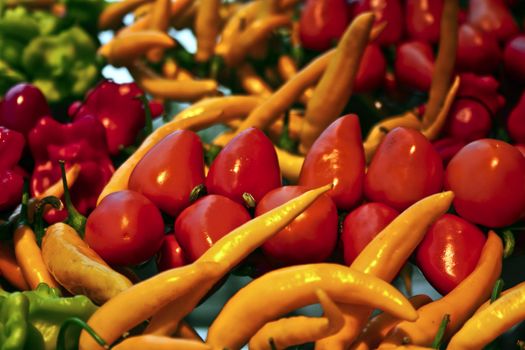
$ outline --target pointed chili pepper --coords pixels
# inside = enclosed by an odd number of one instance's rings
[[[498,40],[505,41],[520,31],[511,13],[505,4],[500,0],[469,0],[469,9],[467,15],[467,21],[471,24],[486,32],[493,34]]]
[[[382,86],[385,78],[387,62],[380,48],[377,44],[369,44],[364,51],[356,78],[355,85],[355,92],[358,93],[376,90],[378,88]]]
[[[165,271],[170,269],[179,267],[187,264],[186,260],[181,247],[177,241],[175,235],[172,233],[165,235],[162,245],[157,254],[156,261],[156,265],[159,272]]]
[[[459,26],[458,50],[457,48],[456,68],[460,71],[474,72],[482,74],[488,74],[493,72],[499,65],[501,58],[501,51],[496,37],[489,32],[485,32],[467,23]]]
[[[403,14],[400,1],[398,0],[381,0],[377,1],[371,0],[358,0],[354,8],[354,15],[358,15],[364,12],[369,11],[373,13],[375,18],[374,27],[381,25],[386,22],[386,29],[380,34],[376,40],[377,43],[381,45],[388,45],[397,43],[402,36],[404,31]]]
[[[515,80],[521,83],[525,82],[525,69],[522,63],[525,57],[525,35],[519,35],[511,40],[509,40],[505,46],[503,60],[504,58],[504,64],[507,75],[510,79]]]
[[[435,0],[431,1],[423,0],[407,0],[405,4],[405,23],[408,36],[412,39],[424,41],[431,43],[435,43],[438,41],[440,32],[440,23],[443,5],[443,0]]]
[[[400,84],[422,91],[428,91],[430,87],[434,65],[434,59],[431,46],[427,43],[420,41],[411,41],[399,45],[396,50],[395,67],[395,75]]]
[[[121,2],[113,3],[106,7],[99,17],[98,26],[101,29],[111,29],[117,27],[122,19],[127,13],[132,12],[136,8],[153,0],[127,0]]]
[[[0,192],[0,211],[12,208],[17,205],[22,197],[23,176],[24,172],[21,168],[17,167],[17,164],[21,158],[25,143],[24,136],[19,132],[0,126],[0,181],[2,190]]]

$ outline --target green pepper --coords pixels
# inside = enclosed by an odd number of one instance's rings
[[[0,18],[0,33],[1,33],[8,37],[17,39],[26,43],[35,37],[39,35],[39,28],[38,23],[35,19],[31,17],[27,10],[23,7],[20,6],[13,9],[7,10],[2,18]]]
[[[34,11],[31,15],[38,24],[40,35],[50,35],[54,33],[58,30],[60,26],[60,22],[59,18],[45,11]]]

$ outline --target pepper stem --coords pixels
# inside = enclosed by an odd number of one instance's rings
[[[37,242],[40,247],[42,240],[45,233],[44,230],[43,218],[44,212],[46,205],[52,205],[55,209],[60,210],[64,207],[62,203],[57,197],[52,196],[48,196],[37,202],[35,206],[35,220],[34,227],[35,237]]]
[[[153,120],[151,111],[147,97],[143,94],[139,95],[138,94],[135,98],[141,101],[144,110],[145,116],[145,125],[143,129],[142,134],[143,138],[145,138],[153,132]]]
[[[255,208],[256,204],[254,197],[249,193],[246,192],[242,194],[242,197],[246,206],[251,209],[251,208]]]
[[[278,143],[279,147],[289,152],[294,153],[297,151],[297,142],[290,137],[289,132],[289,114],[288,110],[285,114],[283,121],[283,126],[279,139]]]
[[[449,314],[445,314],[442,320],[433,342],[431,346],[434,349],[439,349],[441,345],[446,329],[447,326],[450,320],[450,316]]]
[[[268,340],[270,347],[271,350],[277,350],[277,348],[275,342],[273,338],[269,338]]]
[[[504,243],[504,247],[503,258],[507,258],[512,255],[513,252],[515,247],[515,238],[512,231],[510,230],[503,230],[501,234]]]
[[[77,211],[73,204],[71,200],[69,189],[67,182],[65,167],[65,163],[63,160],[59,160],[61,171],[62,181],[64,189],[64,194],[65,206],[68,213],[68,217],[66,223],[75,229],[82,239],[84,237],[85,226],[87,219]]]
[[[62,324],[59,331],[57,339],[56,350],[66,350],[66,339],[67,330],[70,325],[76,325],[83,329],[87,331],[90,336],[101,346],[105,349],[110,349],[110,347],[103,338],[98,335],[94,329],[89,326],[86,322],[81,319],[77,317],[72,317],[65,320]]]
[[[200,184],[196,186],[195,186],[190,193],[190,202],[192,203],[203,196],[206,195],[207,191],[205,186],[204,184]]]
[[[501,278],[497,280],[493,288],[491,296],[490,303],[492,303],[498,299],[500,295],[504,285],[504,281]]]
[[[210,67],[210,78],[216,80],[218,79],[219,73],[222,68],[223,68],[224,64],[224,59],[220,56],[215,56],[211,58]]]
[[[22,198],[20,215],[19,220],[19,225],[28,226],[30,225],[29,220],[28,213],[29,191],[29,182],[28,178],[24,177],[23,182],[23,191]]]

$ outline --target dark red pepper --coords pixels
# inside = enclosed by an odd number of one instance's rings
[[[513,80],[523,83],[525,83],[525,35],[522,34],[518,36],[507,42],[504,51],[504,65],[508,76]]]
[[[84,102],[80,104],[76,103],[70,107],[69,115],[73,115],[75,121],[87,115],[92,115],[101,121],[105,128],[107,142],[110,154],[115,155],[124,147],[134,144],[138,134],[145,125],[145,112],[141,101],[135,98],[145,93],[134,83],[119,84],[111,81],[103,81],[87,94]],[[152,114],[154,116],[160,115],[163,111],[159,107],[159,103],[150,103]]]
[[[174,268],[180,267],[187,264],[181,247],[177,241],[173,233],[165,235],[161,248],[158,252],[156,262],[158,271],[160,272]]]
[[[476,226],[465,220],[457,216],[449,214],[445,214],[440,218],[430,227],[415,253],[417,266],[419,267],[429,283],[439,292],[444,295],[451,291],[473,271],[477,264],[486,239],[485,235]]]
[[[369,44],[365,49],[355,81],[355,92],[358,93],[372,91],[382,86],[385,79],[387,62],[379,46],[375,44]]]
[[[458,44],[456,60],[456,69],[462,72],[471,72],[483,74],[486,73],[491,73],[496,70],[501,60],[501,51],[496,37],[492,34],[478,29],[470,24],[466,23],[461,25],[459,29]]]
[[[75,183],[70,190],[73,203],[80,213],[86,214],[96,206],[97,197],[102,189],[114,172],[114,168],[108,154],[104,128],[98,120],[91,116],[87,116],[68,124],[61,124],[48,116],[39,120],[35,126],[28,134],[29,145],[35,164],[31,180],[31,190],[33,195],[38,195],[61,178],[58,160],[65,160],[66,168],[74,164],[80,164],[80,173]],[[64,219],[67,214],[63,211],[51,221]]]
[[[503,0],[470,0],[467,21],[474,26],[496,36],[498,40],[504,41],[507,40],[520,31],[512,15]]]
[[[323,51],[333,46],[335,42],[339,39],[345,30],[349,22],[348,15],[346,9],[346,4],[344,0],[307,0],[307,1],[301,13],[299,24],[299,31],[301,44],[306,48],[318,51]]]
[[[410,88],[422,91],[428,91],[430,88],[434,66],[434,57],[432,47],[428,43],[421,41],[410,41],[397,46],[396,55],[394,68],[397,82],[402,85],[406,86]]]
[[[375,42],[381,45],[388,45],[397,43],[401,38],[403,34],[404,25],[402,8],[399,0],[357,0],[354,10],[354,17],[361,13],[371,11],[375,16],[375,20],[374,27],[381,25],[386,22],[386,27],[383,31],[377,38]]]
[[[454,156],[457,153],[466,145],[466,142],[461,140],[450,138],[442,138],[433,142],[433,146],[436,151],[442,159],[444,168]]]
[[[518,143],[525,143],[525,91],[521,96],[520,100],[511,112],[507,120],[507,129],[509,134],[514,141]]]
[[[21,157],[25,142],[24,136],[20,133],[0,126],[0,211],[12,208],[18,204],[21,200],[23,184],[23,178],[24,172],[17,165]]]
[[[425,41],[431,43],[435,43],[438,41],[440,33],[440,24],[443,5],[443,0],[406,0],[405,7],[405,20],[407,33],[408,37],[412,39]]]

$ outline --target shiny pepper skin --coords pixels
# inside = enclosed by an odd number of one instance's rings
[[[263,132],[255,128],[248,128],[230,141],[220,152],[211,165],[205,181],[206,188],[210,194],[221,194],[244,205],[243,193],[250,193],[257,202],[269,191],[280,186],[281,182],[280,170],[276,153],[272,143]]]
[[[187,264],[184,254],[180,245],[177,241],[173,233],[172,233],[165,236],[161,247],[157,255],[156,261],[157,267],[159,272],[183,266]]]
[[[492,34],[481,30],[467,23],[460,25],[458,37],[458,44],[456,62],[456,68],[462,72],[468,71],[481,74],[492,73],[498,66],[501,60],[502,54],[496,37]]]
[[[338,209],[348,210],[356,206],[362,198],[363,185],[365,170],[365,164],[364,151],[361,138],[361,133],[358,116],[350,114],[339,118],[330,125],[316,140],[307,154],[299,178],[299,185],[313,187],[332,182],[335,186],[329,193]]]
[[[369,44],[364,51],[356,78],[354,88],[356,93],[372,91],[382,86],[385,78],[387,62],[380,48],[377,44]]]
[[[408,37],[412,39],[425,41],[431,43],[435,43],[438,41],[440,32],[440,23],[443,6],[443,0],[406,0],[405,5],[405,23]]]
[[[477,263],[486,240],[485,235],[476,226],[465,220],[457,216],[449,214],[445,214],[432,225],[416,250],[416,263],[431,285],[441,294],[445,295],[452,290],[465,278],[473,271]]]
[[[432,48],[428,43],[421,41],[408,41],[397,46],[394,67],[396,79],[399,84],[414,89],[422,91],[428,91],[430,88],[434,66],[434,57]]]
[[[148,151],[135,167],[129,179],[128,188],[142,194],[152,201],[158,208],[171,216],[176,216],[190,204],[190,194],[193,189],[204,182],[204,166],[202,144],[197,134],[187,130],[177,130],[169,135]]]
[[[418,131],[413,129],[398,127],[389,132],[385,137],[372,159],[365,178],[365,197],[372,201],[380,202],[388,205],[397,210],[402,210],[421,199],[441,190],[443,182],[443,168],[441,159],[428,140]]]
[[[505,41],[520,31],[512,15],[507,7],[502,0],[469,0],[469,9],[467,15],[467,21],[474,26],[486,32],[493,34],[498,40]]]
[[[525,59],[525,35],[521,34],[508,41],[505,47],[503,56],[505,69],[508,77],[521,83],[525,83],[525,67],[523,63]]]
[[[510,114],[507,120],[507,130],[509,134],[514,141],[518,143],[525,143],[525,91],[520,98],[518,103],[513,109]]]

